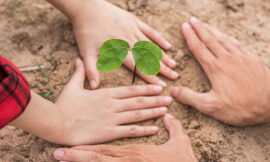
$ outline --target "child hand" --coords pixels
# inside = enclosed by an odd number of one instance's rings
[[[154,126],[149,126],[127,125],[129,124],[161,116],[167,113],[167,108],[163,106],[171,105],[172,100],[169,96],[150,96],[151,95],[159,95],[162,91],[162,87],[152,85],[140,86],[135,86],[125,87],[94,90],[92,91],[83,89],[83,86],[85,78],[85,73],[82,61],[78,59],[76,63],[76,72],[59,97],[56,103],[56,105],[62,117],[62,121],[63,129],[61,135],[52,142],[68,145],[94,144],[107,142],[115,139],[127,137],[132,137],[152,135],[158,132],[158,128]],[[148,96],[150,97],[142,97],[144,96]]]
[[[83,161],[88,162],[86,161],[113,162],[167,162],[196,162],[197,160],[193,152],[189,137],[185,134],[180,122],[169,115],[166,115],[164,121],[166,127],[169,131],[170,135],[170,140],[166,143],[162,145],[158,146],[152,145],[138,145],[116,146],[103,145],[91,146],[80,146],[69,149],[59,149],[54,152],[54,156],[57,160],[78,162]]]
[[[103,0],[95,0],[91,1],[88,1],[84,3],[81,3],[82,5],[78,11],[70,17],[71,21],[72,21],[74,33],[82,56],[85,64],[86,73],[91,89],[94,89],[98,88],[100,81],[100,73],[96,67],[96,63],[99,55],[99,48],[102,44],[104,42],[109,39],[116,38],[126,40],[131,45],[140,40],[152,40],[162,47],[163,49],[167,50],[171,48],[171,45],[156,31],[146,24],[130,13],[115,6]],[[163,59],[161,63],[161,69],[160,73],[166,77],[173,80],[178,78],[178,74],[171,69],[176,67],[176,62],[164,53],[163,55]],[[137,70],[137,74],[145,80],[146,82],[164,87],[166,86],[166,83],[164,82],[156,76],[148,76],[141,73]],[[134,59],[132,57],[131,53],[130,53],[124,63],[125,66],[133,72],[135,65]]]

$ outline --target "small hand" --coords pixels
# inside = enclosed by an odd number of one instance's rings
[[[165,116],[164,122],[166,127],[169,131],[170,135],[170,140],[166,143],[162,145],[158,146],[152,145],[138,145],[116,146],[103,145],[91,146],[80,146],[69,149],[59,149],[54,152],[54,157],[58,160],[66,161],[79,162],[83,161],[85,162],[89,161],[94,162],[96,161],[101,162],[167,162],[196,162],[197,160],[193,152],[189,137],[185,134],[180,122],[169,114]]]
[[[99,49],[103,42],[109,39],[115,38],[124,40],[128,42],[132,46],[136,42],[140,40],[152,40],[162,47],[163,49],[167,50],[171,48],[171,45],[156,31],[146,24],[130,13],[115,6],[103,0],[93,0],[86,3],[82,3],[83,5],[77,13],[71,19],[73,26],[74,33],[80,50],[81,55],[83,58],[85,65],[86,72],[89,83],[91,89],[95,89],[98,88],[100,81],[100,74],[96,67],[96,63],[99,55]],[[173,80],[178,78],[178,74],[171,69],[176,67],[176,62],[164,53],[163,55],[163,59],[161,63],[161,69],[160,73],[166,77]],[[166,86],[166,83],[164,82],[156,76],[148,76],[141,73],[137,70],[137,74],[145,80],[146,82],[164,87]],[[125,66],[132,71],[134,70],[135,64],[134,60],[130,52],[124,63]]]
[[[260,123],[269,122],[270,118],[270,72],[266,65],[261,61],[259,57],[252,54],[235,39],[213,28],[206,24],[201,23],[197,18],[191,18],[191,26],[187,23],[183,23],[182,31],[190,49],[204,70],[212,85],[212,89],[206,93],[197,93],[185,87],[177,87],[172,90],[172,95],[178,99],[182,103],[193,106],[200,111],[221,121],[228,124],[239,126],[251,125]]]
[[[144,136],[151,135],[157,133],[158,128],[154,126],[147,126],[127,125],[129,124],[161,116],[167,113],[167,109],[165,106],[171,105],[172,100],[169,96],[150,96],[160,94],[162,91],[162,87],[153,85],[124,87],[103,89],[90,91],[83,88],[85,78],[85,74],[83,62],[78,59],[76,63],[76,71],[70,82],[65,87],[55,104],[62,115],[62,120],[63,130],[60,137],[52,142],[68,145],[95,144],[107,142],[118,138]]]

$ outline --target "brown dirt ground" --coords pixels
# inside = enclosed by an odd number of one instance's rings
[[[270,0],[165,0],[110,0],[115,4],[134,13],[143,20],[153,26],[173,44],[173,49],[167,53],[178,61],[177,71],[181,74],[181,78],[174,82],[166,80],[169,85],[164,94],[168,94],[173,86],[181,84],[202,92],[209,90],[210,86],[206,76],[187,48],[180,31],[180,25],[192,16],[196,16],[204,21],[237,38],[263,59],[266,64],[270,66],[270,17]],[[74,39],[69,21],[58,11],[44,1],[28,0],[0,0],[0,53],[20,67],[35,65],[39,63],[48,66],[47,73],[51,81],[48,85],[41,84],[48,81],[39,71],[35,72],[24,73],[31,83],[32,90],[40,94],[48,92],[48,89],[53,88],[53,92],[48,98],[54,101],[74,71],[74,62],[79,53]],[[257,162],[270,161],[270,124],[251,127],[237,128],[223,124],[204,115],[190,107],[175,102],[169,108],[171,113],[181,120],[191,140],[197,156],[200,161],[233,161]],[[54,161],[51,155],[53,151],[57,146],[14,127],[6,127],[0,131],[0,162],[45,161]],[[111,143],[119,145],[131,143],[162,144],[167,140],[168,136],[161,119],[155,119],[141,124],[154,124],[162,128],[156,136],[118,140]],[[116,87],[130,84],[132,75],[127,69],[122,67],[114,72],[102,74],[102,87]],[[142,80],[137,79],[137,84],[144,84]]]

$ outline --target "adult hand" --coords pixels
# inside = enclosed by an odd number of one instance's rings
[[[154,145],[138,145],[116,146],[103,145],[91,146],[80,146],[69,149],[59,149],[54,152],[54,157],[58,160],[64,161],[81,162],[166,162],[164,161],[173,162],[197,162],[196,158],[193,152],[189,137],[185,134],[183,129],[181,123],[171,115],[167,114],[164,119],[164,123],[170,134],[170,139],[167,143],[158,146]]]
[[[166,114],[167,110],[166,106],[170,105],[172,102],[172,98],[168,96],[150,96],[160,94],[162,91],[162,87],[154,85],[124,87],[95,90],[90,91],[83,88],[85,78],[85,74],[83,62],[78,59],[76,63],[76,71],[70,82],[66,85],[58,99],[55,103],[62,116],[61,120],[63,127],[60,138],[56,138],[54,142],[69,145],[94,144],[107,142],[119,138],[143,136],[151,135],[157,133],[158,128],[154,126],[149,126],[127,125],[129,124],[158,117]]]
[[[107,41],[106,40],[114,38],[126,40],[132,47],[137,41],[144,40],[151,40],[157,43],[161,47],[166,50],[170,49],[171,47],[170,43],[163,38],[159,33],[130,13],[111,4],[103,0],[93,0],[89,1],[84,1],[81,6],[79,11],[76,12],[71,18],[72,23],[74,32],[80,51],[81,55],[83,58],[85,65],[86,72],[89,83],[91,89],[97,89],[100,83],[100,74],[96,66],[96,64],[99,54],[99,49],[103,42]],[[163,56],[163,60],[161,62],[161,69],[160,73],[167,78],[174,80],[178,78],[179,74],[172,70],[172,68],[176,67],[176,62],[166,54],[164,52]],[[153,84],[165,87],[167,84],[156,76],[148,76],[141,73],[137,71],[138,75],[147,82]],[[134,60],[130,52],[124,63],[125,66],[132,71],[134,70],[135,64]]]
[[[253,125],[255,124],[269,122],[270,118],[270,72],[266,65],[261,61],[259,57],[254,55],[240,44],[237,40],[201,22],[196,18],[191,18],[191,23],[183,23],[182,31],[185,38],[190,49],[204,70],[212,85],[212,89],[206,93],[197,93],[186,87],[179,86],[172,90],[172,95],[184,104],[190,105],[196,108],[200,111],[225,123],[237,126]]]

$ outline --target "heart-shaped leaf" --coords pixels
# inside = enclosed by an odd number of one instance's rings
[[[160,69],[160,62],[162,58],[162,52],[160,48],[155,44],[151,42],[147,41],[140,41],[136,43],[135,44],[132,50],[133,56],[135,60],[137,68],[138,68],[141,73],[148,75],[155,75],[159,73]]]
[[[99,51],[100,55],[97,62],[97,67],[100,72],[109,72],[114,70],[121,66],[121,65],[124,61],[128,53],[129,48],[129,44],[125,41],[117,39],[113,39],[106,41],[101,47]]]

